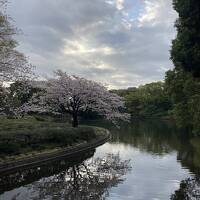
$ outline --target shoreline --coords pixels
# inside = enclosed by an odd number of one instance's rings
[[[103,134],[98,134],[96,139],[94,139],[86,143],[87,142],[85,142],[68,147],[56,150],[52,152],[38,153],[40,154],[31,157],[19,159],[20,160],[11,161],[0,163],[0,177],[2,173],[3,174],[13,171],[26,168],[30,168],[44,164],[45,164],[52,161],[58,160],[62,158],[71,158],[78,155],[78,154],[85,153],[92,150],[101,145],[102,145],[107,142],[110,138],[110,132],[106,129],[100,128],[105,131],[104,132]]]

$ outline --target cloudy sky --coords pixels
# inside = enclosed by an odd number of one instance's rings
[[[173,25],[177,15],[172,7],[172,0],[11,0],[8,8],[8,12],[14,20],[15,25],[24,32],[16,37],[20,44],[19,49],[28,56],[32,64],[36,66],[37,72],[42,76],[50,75],[54,69],[61,69],[70,74],[75,74],[87,78],[102,82],[113,88],[125,88],[163,79],[166,70],[174,66],[169,59],[169,52],[172,38],[174,38],[176,33]]]

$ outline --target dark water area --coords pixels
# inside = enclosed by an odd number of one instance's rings
[[[110,130],[112,137],[110,141],[94,150],[71,160],[64,159],[31,169],[26,169],[10,174],[0,176],[0,200],[9,200],[14,199],[18,200],[27,199],[57,199],[82,200],[93,199],[98,200],[102,199],[115,200],[159,200],[176,199],[180,200],[189,199],[200,199],[200,137],[193,138],[188,133],[178,130],[172,122],[154,120],[152,121],[134,121],[130,124],[123,124],[119,130],[111,125],[100,122],[84,122],[88,124],[106,127]]]

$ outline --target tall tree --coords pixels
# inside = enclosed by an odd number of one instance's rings
[[[192,129],[195,134],[199,134],[200,128],[199,122],[200,118],[200,103],[199,105],[200,97],[200,33],[200,0],[173,0],[174,9],[178,12],[179,16],[175,24],[177,31],[177,35],[176,39],[172,41],[171,58],[175,66],[174,70],[169,70],[166,74],[166,89],[173,103],[173,114],[176,121],[179,126],[183,128],[188,128]]]
[[[175,25],[177,29],[177,36],[175,40],[173,40],[171,53],[171,57],[176,67],[180,67],[184,69],[185,71],[192,72],[193,76],[198,77],[200,77],[200,1],[198,0],[173,0],[174,9],[178,12],[179,16],[179,17],[176,22]]]
[[[11,19],[6,13],[6,7],[7,1],[5,0],[0,0],[0,82],[7,81],[14,81],[17,79],[25,79],[29,78],[33,75],[32,72],[32,65],[29,63],[24,55],[16,50],[17,45],[18,45],[17,41],[12,37],[17,34],[17,30],[11,23]]]

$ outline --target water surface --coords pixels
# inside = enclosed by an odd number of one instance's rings
[[[14,174],[5,177],[1,177],[0,194],[0,200],[19,199],[81,199],[85,200],[89,199],[128,200],[145,200],[190,199],[200,199],[200,182],[199,178],[200,166],[200,138],[189,138],[188,134],[178,130],[171,122],[153,121],[135,121],[129,125],[125,124],[119,129],[107,124],[95,122],[95,125],[103,126],[109,128],[112,134],[111,141],[97,148],[95,152],[90,152],[85,155],[81,155],[72,161],[66,160],[62,160],[43,166],[27,170],[23,170]]]

